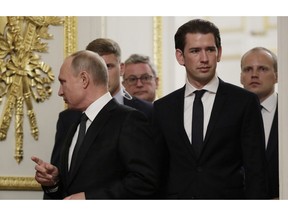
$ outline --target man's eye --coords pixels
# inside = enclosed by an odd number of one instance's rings
[[[251,68],[245,68],[244,67],[243,72],[247,72],[251,71]]]
[[[128,79],[132,82],[136,80],[138,78],[132,77]]]
[[[209,48],[206,50],[209,52],[215,52],[217,50],[213,47]]]
[[[262,72],[268,71],[268,68],[266,67],[260,67],[260,71],[264,71]]]
[[[144,76],[140,78],[142,79],[141,80],[147,81],[148,79],[149,81],[149,76]]]
[[[196,49],[192,49],[191,52],[192,53],[196,54],[197,53],[200,51]]]

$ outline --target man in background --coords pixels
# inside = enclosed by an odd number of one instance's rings
[[[277,83],[278,78],[277,67],[277,57],[273,52],[263,47],[255,47],[244,54],[241,59],[241,83],[244,88],[256,94],[260,101],[262,109],[261,110],[263,119],[265,134],[265,142],[268,178],[268,194],[270,199],[279,199],[279,182],[278,137],[278,97],[275,91],[275,86]]]
[[[156,70],[153,64],[148,56],[137,54],[133,54],[124,62],[123,73],[123,84],[126,90],[132,95],[139,98],[153,103],[157,96],[157,91],[159,79],[157,76]]]

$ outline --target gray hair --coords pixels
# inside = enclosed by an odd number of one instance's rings
[[[142,55],[138,54],[133,54],[123,63],[126,65],[130,64],[134,64],[141,63],[148,64],[154,76],[157,77],[157,73],[154,65],[150,60],[149,56]]]
[[[82,50],[74,53],[70,56],[72,59],[71,65],[73,69],[74,74],[76,74],[84,70],[91,74],[93,78],[93,82],[96,84],[100,84],[107,85],[108,83],[108,70],[105,62],[102,57],[100,57],[97,53],[90,51],[86,50]]]

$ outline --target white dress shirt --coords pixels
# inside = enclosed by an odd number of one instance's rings
[[[123,105],[124,103],[123,93],[123,89],[124,88],[120,87],[120,90],[112,97],[115,98],[118,103]]]
[[[120,90],[112,97],[115,98],[118,103],[124,105],[124,97],[129,100],[132,100],[132,96],[128,93],[122,85],[120,85]]]
[[[277,93],[274,92],[273,94],[269,96],[266,100],[264,100],[261,104],[263,108],[261,111],[263,119],[264,128],[265,132],[265,145],[267,149],[267,147],[268,141],[272,125],[273,120],[277,105]]]
[[[204,94],[201,99],[203,104],[204,114],[203,135],[204,139],[211,114],[216,94],[219,84],[219,80],[216,75],[209,83],[202,88],[206,90]],[[195,90],[199,90],[201,89],[197,89],[189,83],[188,79],[186,77],[186,83],[184,99],[184,127],[188,137],[191,143],[192,127],[192,121],[193,115],[192,117],[193,104],[195,96],[194,92]]]

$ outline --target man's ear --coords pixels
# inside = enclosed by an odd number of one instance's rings
[[[120,63],[120,76],[123,76],[124,74],[124,63]]]
[[[217,62],[220,62],[222,55],[222,47],[219,47],[218,50]]]
[[[184,62],[184,57],[183,53],[180,49],[176,49],[175,54],[177,60],[180,65],[184,66],[185,65]]]
[[[90,77],[88,73],[86,71],[82,71],[80,72],[80,76],[82,83],[83,87],[86,88],[88,87],[90,81]]]

